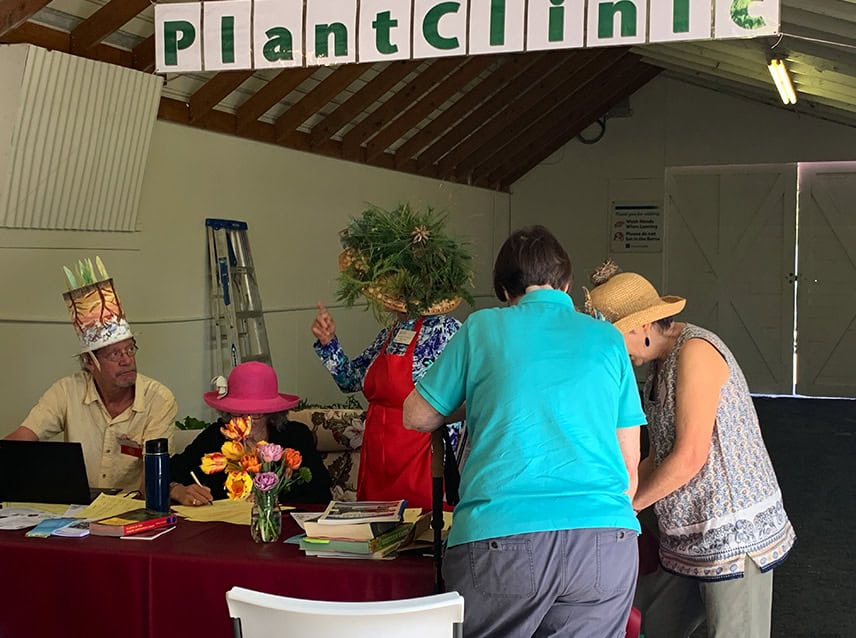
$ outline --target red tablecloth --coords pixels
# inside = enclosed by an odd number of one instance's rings
[[[433,565],[430,558],[404,555],[390,561],[307,558],[295,545],[280,543],[261,545],[252,542],[248,527],[219,523],[194,523],[181,520],[174,531],[152,541],[89,536],[84,538],[26,538],[23,531],[0,531],[0,563],[5,583],[0,598],[0,637],[85,635],[91,638],[162,638],[198,636],[209,638],[231,638],[231,628],[225,601],[225,591],[236,585],[276,594],[313,599],[352,601],[386,600],[433,594]],[[283,539],[299,531],[289,516],[283,518]]]

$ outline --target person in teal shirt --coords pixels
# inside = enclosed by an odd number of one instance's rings
[[[471,449],[461,477],[461,490],[443,566],[446,585],[466,597],[464,633],[469,638],[484,636],[576,635],[622,637],[633,597],[638,561],[637,538],[640,528],[631,504],[639,458],[639,428],[645,421],[634,375],[621,333],[608,323],[577,312],[567,292],[571,283],[571,262],[558,240],[542,225],[516,230],[501,247],[494,268],[494,286],[498,299],[509,306],[478,311],[470,316],[404,402],[404,427],[432,432],[464,403]]]

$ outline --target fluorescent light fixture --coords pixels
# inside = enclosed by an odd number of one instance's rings
[[[782,101],[785,105],[796,104],[797,98],[789,73],[782,59],[778,58],[770,59],[768,67],[774,82]]]

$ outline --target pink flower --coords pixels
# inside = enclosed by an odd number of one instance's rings
[[[281,460],[283,453],[283,448],[277,444],[265,443],[267,444],[259,445],[255,450],[264,463],[273,462],[277,462]]]
[[[254,487],[260,491],[267,492],[273,489],[279,482],[279,476],[273,472],[262,472],[254,476],[253,481]]]

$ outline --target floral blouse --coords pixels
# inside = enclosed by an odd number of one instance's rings
[[[393,333],[386,350],[388,354],[402,355],[406,352],[408,344],[395,342],[395,337],[400,330],[415,330],[417,319],[406,319],[380,331],[373,343],[356,358],[349,360],[336,337],[324,347],[316,340],[313,348],[341,390],[350,393],[361,391],[363,380],[369,367],[380,352],[391,329]],[[421,378],[462,324],[456,319],[447,315],[433,315],[425,317],[414,351],[413,374],[414,383]]]
[[[654,504],[660,530],[660,560],[664,568],[671,572],[704,580],[715,581],[742,577],[746,556],[754,561],[762,572],[772,569],[785,559],[797,538],[784,509],[780,488],[762,437],[757,416],[745,378],[734,356],[716,334],[688,323],[679,336],[672,351],[665,360],[651,364],[644,391],[644,402],[655,465],[660,465],[673,449],[675,441],[675,412],[678,354],[686,341],[693,338],[704,339],[716,348],[728,364],[729,376],[721,391],[708,459],[700,471],[686,484]]]

